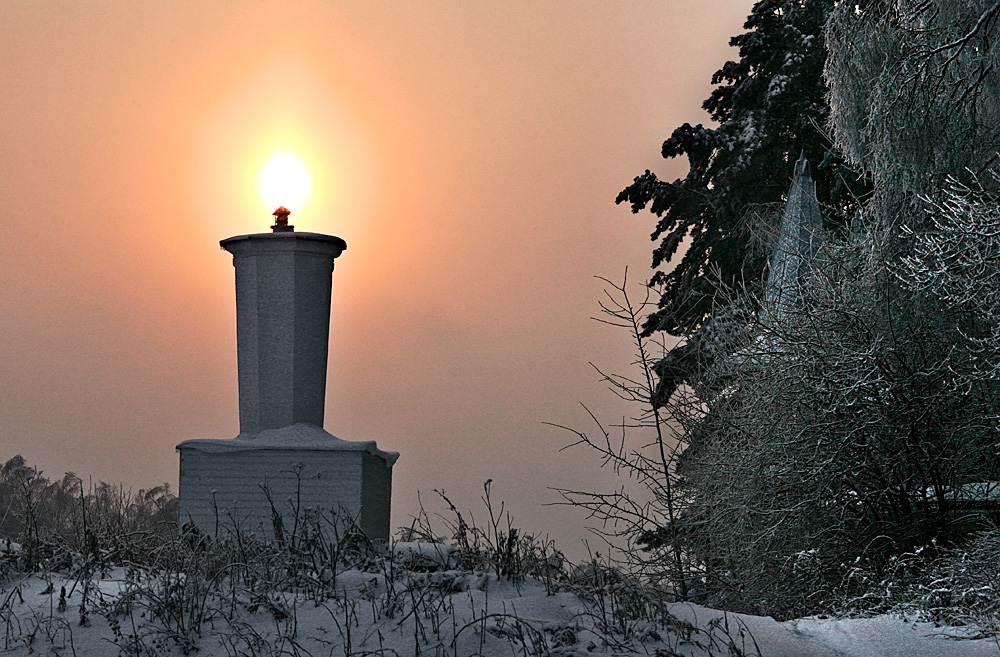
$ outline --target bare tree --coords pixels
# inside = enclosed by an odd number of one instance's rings
[[[920,545],[955,540],[968,533],[980,518],[969,513],[962,497],[966,484],[1000,477],[995,435],[1000,396],[993,383],[976,379],[972,353],[956,347],[962,336],[940,320],[940,306],[900,286],[887,265],[884,240],[871,237],[832,243],[823,248],[806,275],[799,300],[780,316],[763,312],[742,346],[718,361],[702,378],[707,411],[685,426],[687,446],[678,464],[687,504],[678,531],[685,552],[702,567],[705,601],[738,609],[788,616],[819,611],[852,594],[848,565],[861,558],[875,569],[886,566],[892,557]]]
[[[1000,41],[1000,4],[993,0],[964,0],[956,3],[931,0],[898,0],[890,1],[839,2],[828,20],[826,32],[829,49],[825,72],[830,88],[830,121],[835,143],[850,163],[874,180],[875,202],[883,210],[917,207],[919,197],[943,186],[946,175],[963,181],[996,167],[1000,141],[1000,76],[997,69]],[[883,215],[877,218],[887,220],[903,218]]]
[[[1000,200],[975,179],[969,186],[952,178],[942,190],[924,198],[924,214],[919,232],[904,224],[903,230],[911,237],[912,247],[910,253],[902,258],[896,272],[901,281],[915,291],[929,295],[943,303],[969,340],[969,345],[977,349],[982,356],[979,371],[982,376],[996,378],[1000,372],[1000,252]]]
[[[687,389],[674,396],[666,407],[658,398],[658,377],[654,369],[668,350],[661,335],[645,336],[642,327],[643,319],[653,306],[657,290],[646,284],[636,287],[642,292],[641,300],[636,300],[630,291],[627,270],[620,285],[600,276],[606,286],[597,321],[626,332],[635,349],[632,370],[625,374],[611,373],[591,363],[595,370],[613,393],[636,408],[632,416],[607,425],[584,406],[597,434],[559,425],[553,425],[571,432],[576,440],[566,448],[583,445],[597,452],[603,465],[628,482],[616,490],[603,492],[557,489],[567,504],[585,509],[600,524],[595,530],[622,550],[624,565],[632,572],[667,581],[681,600],[689,597],[688,585],[694,566],[684,552],[677,533],[679,516],[686,506],[676,468],[678,457],[686,444],[680,414],[701,413],[701,404]],[[669,540],[656,539],[662,532],[669,536]]]

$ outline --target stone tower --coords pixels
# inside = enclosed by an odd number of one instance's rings
[[[762,312],[773,313],[773,319],[780,319],[786,316],[799,296],[800,283],[810,258],[815,256],[824,239],[822,219],[814,182],[810,174],[808,162],[803,154],[796,163],[794,173],[766,283]]]
[[[234,529],[268,535],[277,531],[276,510],[288,529],[305,510],[349,515],[371,539],[388,539],[392,467],[399,454],[379,450],[374,442],[352,442],[339,439],[323,430],[333,262],[348,246],[339,237],[296,231],[287,223],[288,211],[279,207],[272,232],[236,236],[221,241],[221,247],[232,254],[236,281],[237,339],[240,433],[235,439],[197,439],[180,442],[180,520],[211,534]]]

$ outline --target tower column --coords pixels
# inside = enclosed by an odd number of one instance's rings
[[[264,430],[281,428],[304,422],[322,428],[324,417],[333,262],[347,247],[346,242],[339,237],[295,231],[279,218],[272,232],[237,236],[220,241],[220,245],[233,255],[236,283],[238,372],[241,437],[249,437]]]

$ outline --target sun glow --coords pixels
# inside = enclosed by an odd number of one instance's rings
[[[358,115],[356,104],[328,82],[337,76],[329,71],[316,71],[297,57],[289,55],[267,64],[217,90],[199,120],[189,181],[206,239],[258,231],[271,222],[273,210],[282,205],[294,213],[290,220],[299,230],[335,234],[353,243],[373,225],[370,221],[384,197],[374,192],[378,163],[369,119]]]
[[[261,170],[258,180],[258,186],[262,198],[270,209],[283,205],[293,212],[301,209],[308,197],[311,189],[311,178],[307,166],[296,153],[289,151],[279,151],[272,155]]]

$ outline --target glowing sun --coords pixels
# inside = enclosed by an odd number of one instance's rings
[[[311,178],[307,167],[303,161],[297,154],[287,151],[279,151],[271,156],[262,169],[258,181],[259,191],[268,208],[272,209],[282,205],[293,211],[299,210],[305,203],[311,188]]]

